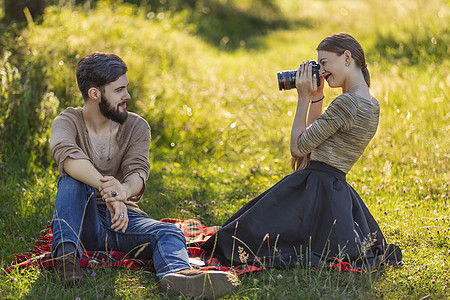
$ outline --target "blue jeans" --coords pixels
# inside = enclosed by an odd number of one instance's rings
[[[143,216],[133,211],[128,208],[129,223],[125,232],[111,230],[111,217],[106,205],[97,205],[94,188],[66,175],[59,179],[56,199],[54,216],[52,224],[53,237],[52,252],[55,256],[59,245],[73,242],[80,258],[83,250],[90,251],[104,251],[108,250],[126,252],[132,257],[144,259],[153,259],[157,277],[161,278],[170,273],[190,268],[185,238],[183,232],[173,224],[157,221],[149,217]]]

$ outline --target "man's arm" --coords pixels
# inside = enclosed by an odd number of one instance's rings
[[[123,184],[128,190],[127,199],[131,198],[141,193],[142,190],[144,186],[144,181],[142,177],[137,173],[132,173],[131,175],[127,177]]]
[[[128,176],[125,182],[122,183],[112,176],[102,176],[100,172],[96,169],[90,161],[82,159],[74,159],[67,157],[64,161],[64,171],[72,177],[95,188],[100,191],[103,199],[108,202],[113,201],[125,201],[134,196],[140,193],[144,185],[143,180],[138,173],[134,173]],[[118,195],[112,198],[111,191],[115,190]]]
[[[144,186],[143,178],[137,173],[133,173],[126,177],[125,181],[121,183],[115,178],[111,176],[106,176],[101,179],[102,183],[99,190],[101,191],[102,198],[105,202],[118,201],[125,201],[141,193]],[[117,195],[112,198],[111,191],[116,191]]]
[[[83,159],[74,159],[67,157],[64,161],[64,171],[73,178],[78,180],[95,188],[100,191],[102,195],[113,190],[111,189],[106,192],[102,186],[105,182],[109,182],[110,180],[116,178],[109,176],[112,179],[106,179],[108,178],[101,175],[101,174],[89,160]],[[127,208],[124,202],[118,201],[120,199],[112,198],[112,201],[106,203],[107,207],[111,215],[112,230],[125,232],[128,225],[128,219]],[[120,216],[122,212],[122,217]]]
[[[83,159],[74,159],[67,157],[64,161],[63,167],[65,172],[69,175],[75,179],[91,186],[99,190],[102,184],[101,180],[103,177],[102,175],[89,160]]]

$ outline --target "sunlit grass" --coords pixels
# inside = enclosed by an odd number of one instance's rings
[[[81,8],[49,7],[42,24],[24,30],[21,36],[10,43],[11,58],[7,61],[19,68],[21,80],[12,80],[7,87],[2,78],[2,99],[16,99],[15,106],[37,104],[29,110],[37,111],[36,120],[26,121],[26,110],[17,119],[17,130],[25,140],[5,140],[2,145],[21,145],[11,153],[33,149],[26,162],[0,156],[0,239],[1,267],[6,268],[11,263],[14,253],[24,253],[31,248],[41,229],[51,221],[57,177],[57,172],[44,145],[48,142],[51,118],[65,107],[83,105],[74,77],[74,67],[79,58],[93,51],[115,52],[128,64],[132,101],[130,108],[144,116],[152,127],[151,172],[141,207],[155,218],[198,218],[206,225],[220,225],[245,203],[289,174],[289,134],[296,103],[295,91],[279,92],[276,81],[276,71],[296,68],[303,60],[316,58],[316,45],[328,34],[345,31],[359,39],[365,49],[372,80],[372,92],[381,103],[381,117],[378,132],[361,159],[346,178],[360,194],[382,229],[388,241],[401,245],[405,262],[404,267],[381,269],[359,275],[316,269],[273,270],[242,276],[242,284],[230,298],[264,299],[303,298],[418,299],[429,294],[436,299],[449,297],[449,212],[448,208],[449,124],[448,103],[450,82],[448,52],[449,37],[446,22],[450,10],[444,1],[335,1],[296,2],[276,1],[290,26],[242,36],[238,47],[227,47],[223,40],[208,37],[189,21],[187,11],[150,11],[125,4],[115,5],[102,1],[97,9],[87,11]],[[29,269],[0,276],[0,298],[117,298],[123,299],[140,298],[164,299],[169,296],[158,290],[154,273],[122,270],[83,270],[88,280],[79,287],[62,292],[52,271]],[[2,102],[0,129],[7,125],[6,109],[15,113],[14,107]],[[325,88],[325,106],[340,92]],[[234,3],[241,10],[251,9],[253,0]],[[42,128],[22,127],[34,122]],[[6,69],[2,58],[1,70],[5,75]]]

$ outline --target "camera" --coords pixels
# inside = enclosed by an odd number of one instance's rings
[[[285,71],[277,72],[279,90],[287,90],[295,88],[296,76],[297,70],[287,70],[289,71]],[[316,77],[317,81],[317,86],[320,86],[320,79],[319,72],[320,66],[314,61],[309,61],[312,65],[312,74],[317,76]]]

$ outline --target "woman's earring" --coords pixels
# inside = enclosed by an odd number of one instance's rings
[[[348,67],[349,65],[349,63],[346,63],[345,66]]]

